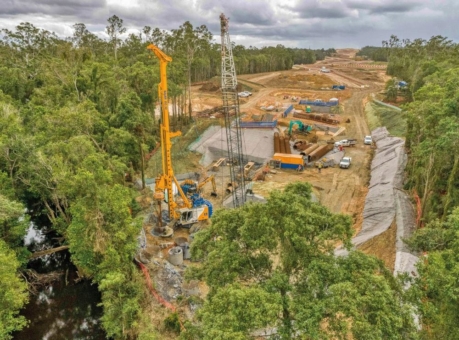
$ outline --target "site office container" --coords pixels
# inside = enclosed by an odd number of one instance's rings
[[[299,165],[304,165],[303,155],[290,154],[280,153],[275,153],[273,157],[274,160],[277,160],[281,162],[281,168],[284,168],[297,169]]]

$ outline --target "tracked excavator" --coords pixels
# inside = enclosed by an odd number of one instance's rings
[[[167,73],[167,64],[172,61],[171,57],[167,55],[156,46],[151,43],[147,48],[152,51],[159,60],[160,66],[160,82],[158,86],[158,91],[161,107],[161,117],[160,132],[162,159],[162,172],[155,180],[155,190],[154,197],[157,201],[159,206],[160,214],[157,225],[154,229],[154,233],[160,236],[171,236],[171,230],[179,226],[188,227],[197,222],[207,220],[212,216],[213,210],[212,204],[200,196],[199,192],[194,193],[188,197],[175,177],[172,165],[171,148],[172,146],[171,139],[175,137],[181,136],[181,131],[171,132],[169,124]],[[163,200],[167,203],[170,222],[165,226],[162,221],[161,208]]]
[[[213,175],[206,177],[203,181],[199,182],[199,183],[191,179],[184,180],[181,184],[182,189],[184,193],[188,195],[196,193],[200,194],[202,193],[202,189],[207,183],[211,182],[213,191],[211,192],[211,196],[213,197],[217,197],[217,189],[214,175]]]
[[[298,133],[308,134],[312,129],[313,128],[309,125],[305,125],[302,121],[291,120],[289,126],[288,135],[292,136],[292,129],[294,125],[298,125],[298,129],[295,131]]]

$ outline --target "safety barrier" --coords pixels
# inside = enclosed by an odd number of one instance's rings
[[[140,262],[136,260],[135,262],[136,262],[139,267],[142,271],[146,280],[148,289],[158,302],[163,306],[175,313],[176,312],[176,308],[169,302],[162,298],[154,288],[147,268]],[[186,330],[180,319],[179,322],[182,330]]]
[[[271,122],[240,122],[240,127],[243,128],[275,128],[277,125],[277,120],[275,120]]]
[[[340,103],[338,101],[324,102],[319,102],[304,100],[300,100],[299,104],[302,105],[322,106],[336,106]]]
[[[284,118],[287,117],[287,116],[293,109],[294,108],[293,105],[291,105],[284,111],[283,116]]]

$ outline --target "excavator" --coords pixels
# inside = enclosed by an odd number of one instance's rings
[[[289,126],[288,133],[291,137],[292,133],[292,129],[294,125],[298,125],[298,129],[295,131],[299,133],[308,134],[312,129],[313,128],[309,125],[306,125],[302,122],[301,121],[291,120]]]
[[[161,203],[163,200],[167,203],[169,216],[172,221],[168,224],[175,228],[181,226],[188,227],[197,222],[207,220],[212,216],[213,210],[212,204],[200,196],[198,192],[188,197],[185,193],[175,177],[172,165],[171,148],[172,146],[171,139],[182,135],[180,131],[172,132],[170,130],[169,122],[167,74],[167,64],[172,61],[171,57],[167,55],[155,45],[151,44],[146,48],[152,51],[159,60],[160,66],[160,82],[158,86],[158,91],[161,107],[161,117],[160,132],[162,159],[162,172],[155,180],[155,189],[154,198],[158,201],[161,211]],[[162,225],[162,218],[159,218],[158,224],[154,229],[155,233],[161,236],[166,236],[170,231],[171,227]],[[175,193],[177,193],[180,198],[175,198]]]
[[[213,191],[211,192],[211,196],[213,197],[217,197],[217,189],[214,175],[213,175],[206,177],[204,180],[199,183],[191,179],[187,179],[182,182],[181,185],[182,189],[185,193],[186,194],[196,193],[201,194],[202,192],[202,188],[209,182],[211,182]]]

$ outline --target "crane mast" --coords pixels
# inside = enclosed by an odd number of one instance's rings
[[[233,188],[232,193],[234,209],[244,204],[246,199],[245,188],[244,171],[243,167],[244,163],[242,145],[242,141],[240,123],[240,114],[239,101],[237,91],[237,81],[231,43],[229,33],[229,20],[223,13],[220,15],[221,29],[221,85],[225,122],[228,151],[228,158],[230,166],[230,175]],[[234,121],[231,120],[234,115]]]
[[[173,183],[175,182],[178,189],[182,197],[185,196],[181,191],[180,186],[175,178],[172,165],[171,148],[172,147],[171,138],[181,136],[181,131],[170,132],[169,122],[168,99],[167,90],[168,92],[167,81],[167,64],[172,61],[172,58],[168,56],[152,43],[147,48],[151,50],[160,61],[160,82],[158,86],[158,93],[161,105],[161,115],[160,134],[162,157],[162,174],[156,178],[156,191],[167,192],[167,200],[169,213],[171,219],[177,219],[179,216],[176,211],[178,205],[173,198]],[[184,203],[186,207],[190,208],[191,204],[185,199]]]
[[[171,139],[175,137],[181,136],[181,131],[171,132],[169,124],[169,117],[167,88],[167,65],[173,59],[160,50],[156,45],[150,44],[147,48],[153,52],[159,60],[160,64],[160,82],[158,86],[158,91],[161,107],[161,116],[160,133],[162,157],[162,173],[155,179],[155,197],[158,201],[160,206],[163,199],[167,197],[167,201],[171,225],[176,226],[182,226],[191,225],[200,221],[204,221],[208,219],[212,216],[213,208],[211,203],[203,198],[197,193],[188,198],[175,177],[172,165],[172,159],[171,150],[172,146]],[[161,236],[169,236],[167,228],[162,225],[161,216],[158,217],[159,224],[154,230]],[[176,202],[174,195],[175,187],[181,199],[180,204]]]

